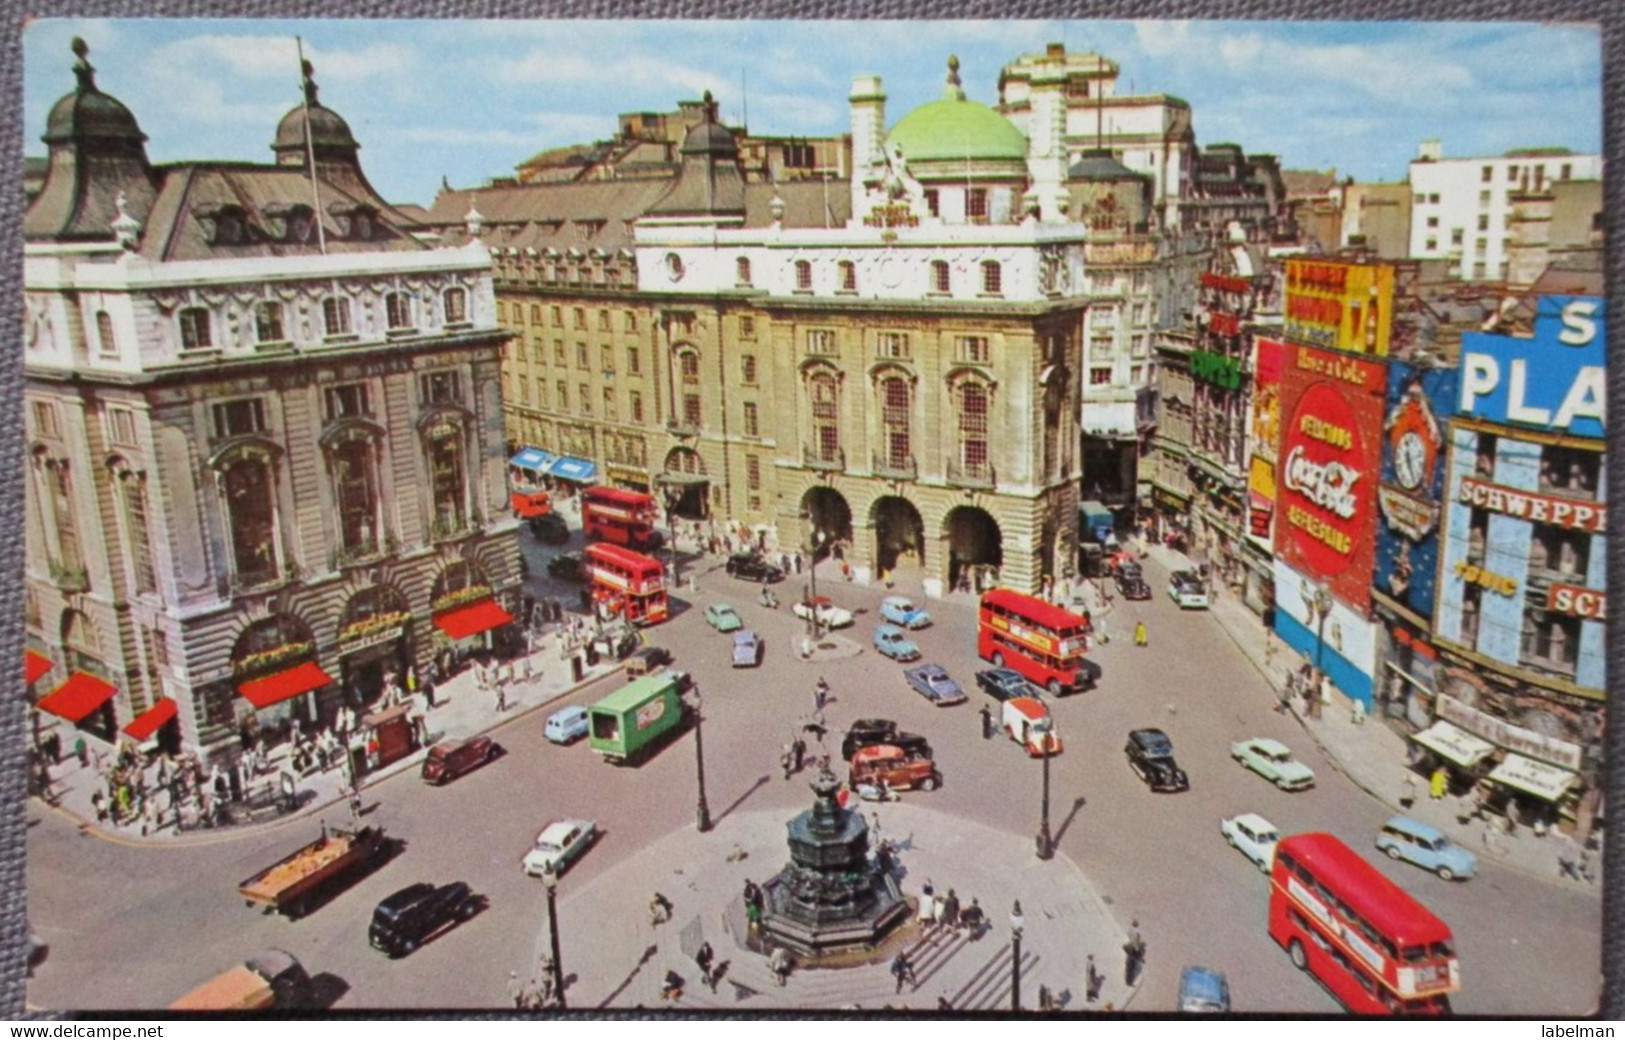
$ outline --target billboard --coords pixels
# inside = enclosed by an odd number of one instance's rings
[[[1288,259],[1286,269],[1285,331],[1287,338],[1298,343],[1380,357],[1387,356],[1393,303],[1395,272],[1390,264],[1360,264],[1319,259]]]
[[[1531,338],[1472,332],[1462,334],[1458,414],[1495,423],[1595,439],[1604,437],[1606,384],[1605,301],[1598,297],[1542,296],[1539,300]]]
[[[1276,491],[1276,464],[1279,452],[1281,375],[1287,346],[1279,341],[1257,338],[1255,344],[1249,423],[1248,535],[1268,545],[1272,544]]]
[[[1387,382],[1385,364],[1297,344],[1288,344],[1281,386],[1282,435],[1277,474],[1277,514],[1275,545],[1277,556],[1315,581],[1325,583],[1337,599],[1362,611],[1369,609],[1375,550],[1374,531],[1382,421]]]
[[[1400,605],[1431,621],[1439,548],[1438,525],[1444,488],[1444,432],[1440,417],[1450,415],[1456,403],[1457,370],[1444,368],[1420,368],[1390,359],[1382,433],[1380,481],[1376,496],[1380,518],[1377,530],[1375,588]]]

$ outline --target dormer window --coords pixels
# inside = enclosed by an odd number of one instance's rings
[[[256,342],[261,343],[281,342],[286,339],[283,318],[283,305],[276,301],[262,301],[255,305],[255,320]]]
[[[330,296],[323,300],[323,312],[325,335],[329,337],[348,335],[351,331],[351,312],[349,299],[342,296]]]
[[[941,260],[934,260],[930,264],[932,292],[945,295],[951,291],[950,268],[948,262]]]
[[[443,295],[443,301],[445,313],[445,324],[450,325],[468,322],[467,305],[467,295],[466,290],[460,287],[446,289]]]
[[[285,242],[297,244],[313,242],[316,238],[315,217],[314,212],[309,206],[297,205],[288,209],[285,216]]]
[[[413,328],[413,319],[410,296],[403,292],[391,292],[385,296],[386,325],[388,331],[405,331]]]
[[[232,246],[250,244],[250,235],[247,214],[241,206],[225,205],[199,215],[213,226],[210,241],[210,246]]]
[[[795,287],[797,292],[810,292],[812,288],[812,271],[811,262],[804,260],[797,260],[795,264]]]
[[[208,309],[200,307],[190,307],[181,310],[178,317],[182,351],[204,350],[213,347],[211,316]]]

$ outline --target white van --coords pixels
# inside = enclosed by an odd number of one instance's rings
[[[586,735],[588,731],[588,709],[583,706],[567,706],[553,713],[547,720],[544,731],[546,739],[556,744],[568,744]]]

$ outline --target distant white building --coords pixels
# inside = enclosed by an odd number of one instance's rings
[[[1557,183],[1575,181],[1601,181],[1603,161],[1600,155],[1578,155],[1561,148],[1516,149],[1500,157],[1444,158],[1439,140],[1424,141],[1408,172],[1412,195],[1409,255],[1414,258],[1448,259],[1463,280],[1498,280],[1506,277],[1509,249],[1513,242],[1514,203],[1519,195],[1544,193]]]

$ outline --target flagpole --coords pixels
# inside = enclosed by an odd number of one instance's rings
[[[310,80],[311,69],[304,59],[302,47],[302,38],[296,35],[296,42],[301,72],[301,81],[300,86],[304,119],[304,132],[307,157],[307,170],[310,180],[313,198],[314,216],[317,231],[319,247],[322,254],[326,255],[325,235],[318,181],[316,173],[310,115]]]

